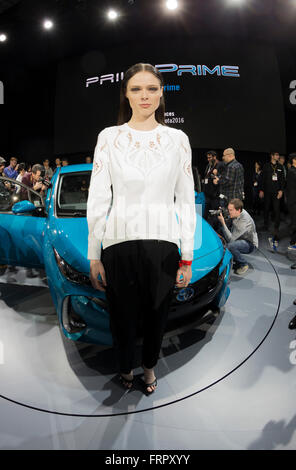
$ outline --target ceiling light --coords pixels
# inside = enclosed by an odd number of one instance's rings
[[[45,20],[43,23],[43,27],[48,30],[52,29],[54,24],[53,23],[51,20]]]
[[[118,13],[114,10],[109,10],[108,13],[108,17],[110,20],[114,20],[117,19],[118,15]]]
[[[166,4],[167,8],[171,10],[175,10],[178,6],[178,4],[177,0],[167,0]]]
[[[235,4],[239,5],[245,3],[245,0],[228,0],[228,3],[231,4]]]
[[[0,34],[0,42],[5,42],[7,40],[7,36],[4,34]]]

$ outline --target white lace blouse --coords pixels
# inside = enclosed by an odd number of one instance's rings
[[[114,244],[130,240],[147,239],[167,240],[176,244],[181,250],[181,257],[185,260],[193,260],[194,237],[196,222],[194,184],[191,165],[191,149],[188,138],[183,131],[168,127],[159,124],[153,131],[143,131],[135,130],[126,123],[119,126],[109,127],[100,132],[96,145],[87,206],[87,219],[89,231],[88,244],[88,260],[101,259],[101,243],[104,249]]]

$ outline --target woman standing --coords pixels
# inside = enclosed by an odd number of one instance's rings
[[[131,388],[133,381],[134,354],[137,331],[140,326],[143,333],[142,365],[144,372],[145,392],[150,395],[158,384],[153,370],[158,359],[174,287],[186,287],[192,278],[191,268],[196,220],[195,209],[194,184],[191,167],[191,150],[188,138],[182,131],[164,126],[163,78],[153,65],[140,63],[133,66],[126,72],[121,85],[118,126],[106,128],[99,134],[94,156],[94,161],[89,190],[87,217],[89,230],[88,247],[88,258],[90,262],[90,278],[94,289],[105,290],[109,306],[111,332],[118,355],[120,379],[125,388]],[[178,252],[181,247],[181,260]]]
[[[261,187],[262,173],[262,167],[260,162],[256,161],[254,165],[254,171],[252,179],[252,201],[253,215],[260,215],[261,209],[261,200],[259,197],[259,188]]]

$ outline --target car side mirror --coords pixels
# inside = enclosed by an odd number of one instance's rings
[[[30,213],[35,211],[36,209],[35,205],[27,200],[23,200],[14,204],[12,208],[12,212],[15,214],[24,213]]]

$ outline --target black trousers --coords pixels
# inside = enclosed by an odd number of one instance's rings
[[[280,224],[280,199],[277,198],[277,193],[272,193],[264,192],[264,225],[267,227],[269,224],[269,213],[270,207],[272,204],[274,215],[274,235],[276,239],[278,236],[278,231]]]
[[[106,290],[106,296],[109,304],[110,326],[113,338],[113,342],[117,352],[120,372],[127,374],[133,369],[137,333],[140,329],[143,333],[142,364],[147,368],[152,368],[156,365],[159,355],[173,293],[180,258],[178,246],[171,242],[155,240],[135,240],[116,244],[102,250],[101,260],[105,268],[107,285]]]
[[[288,200],[288,208],[290,213],[291,221],[291,236],[290,245],[292,245],[296,244],[296,202],[289,202]]]
[[[252,208],[255,216],[256,214],[259,215],[262,209],[262,201],[259,196],[259,192],[258,187],[253,187],[252,190]]]

